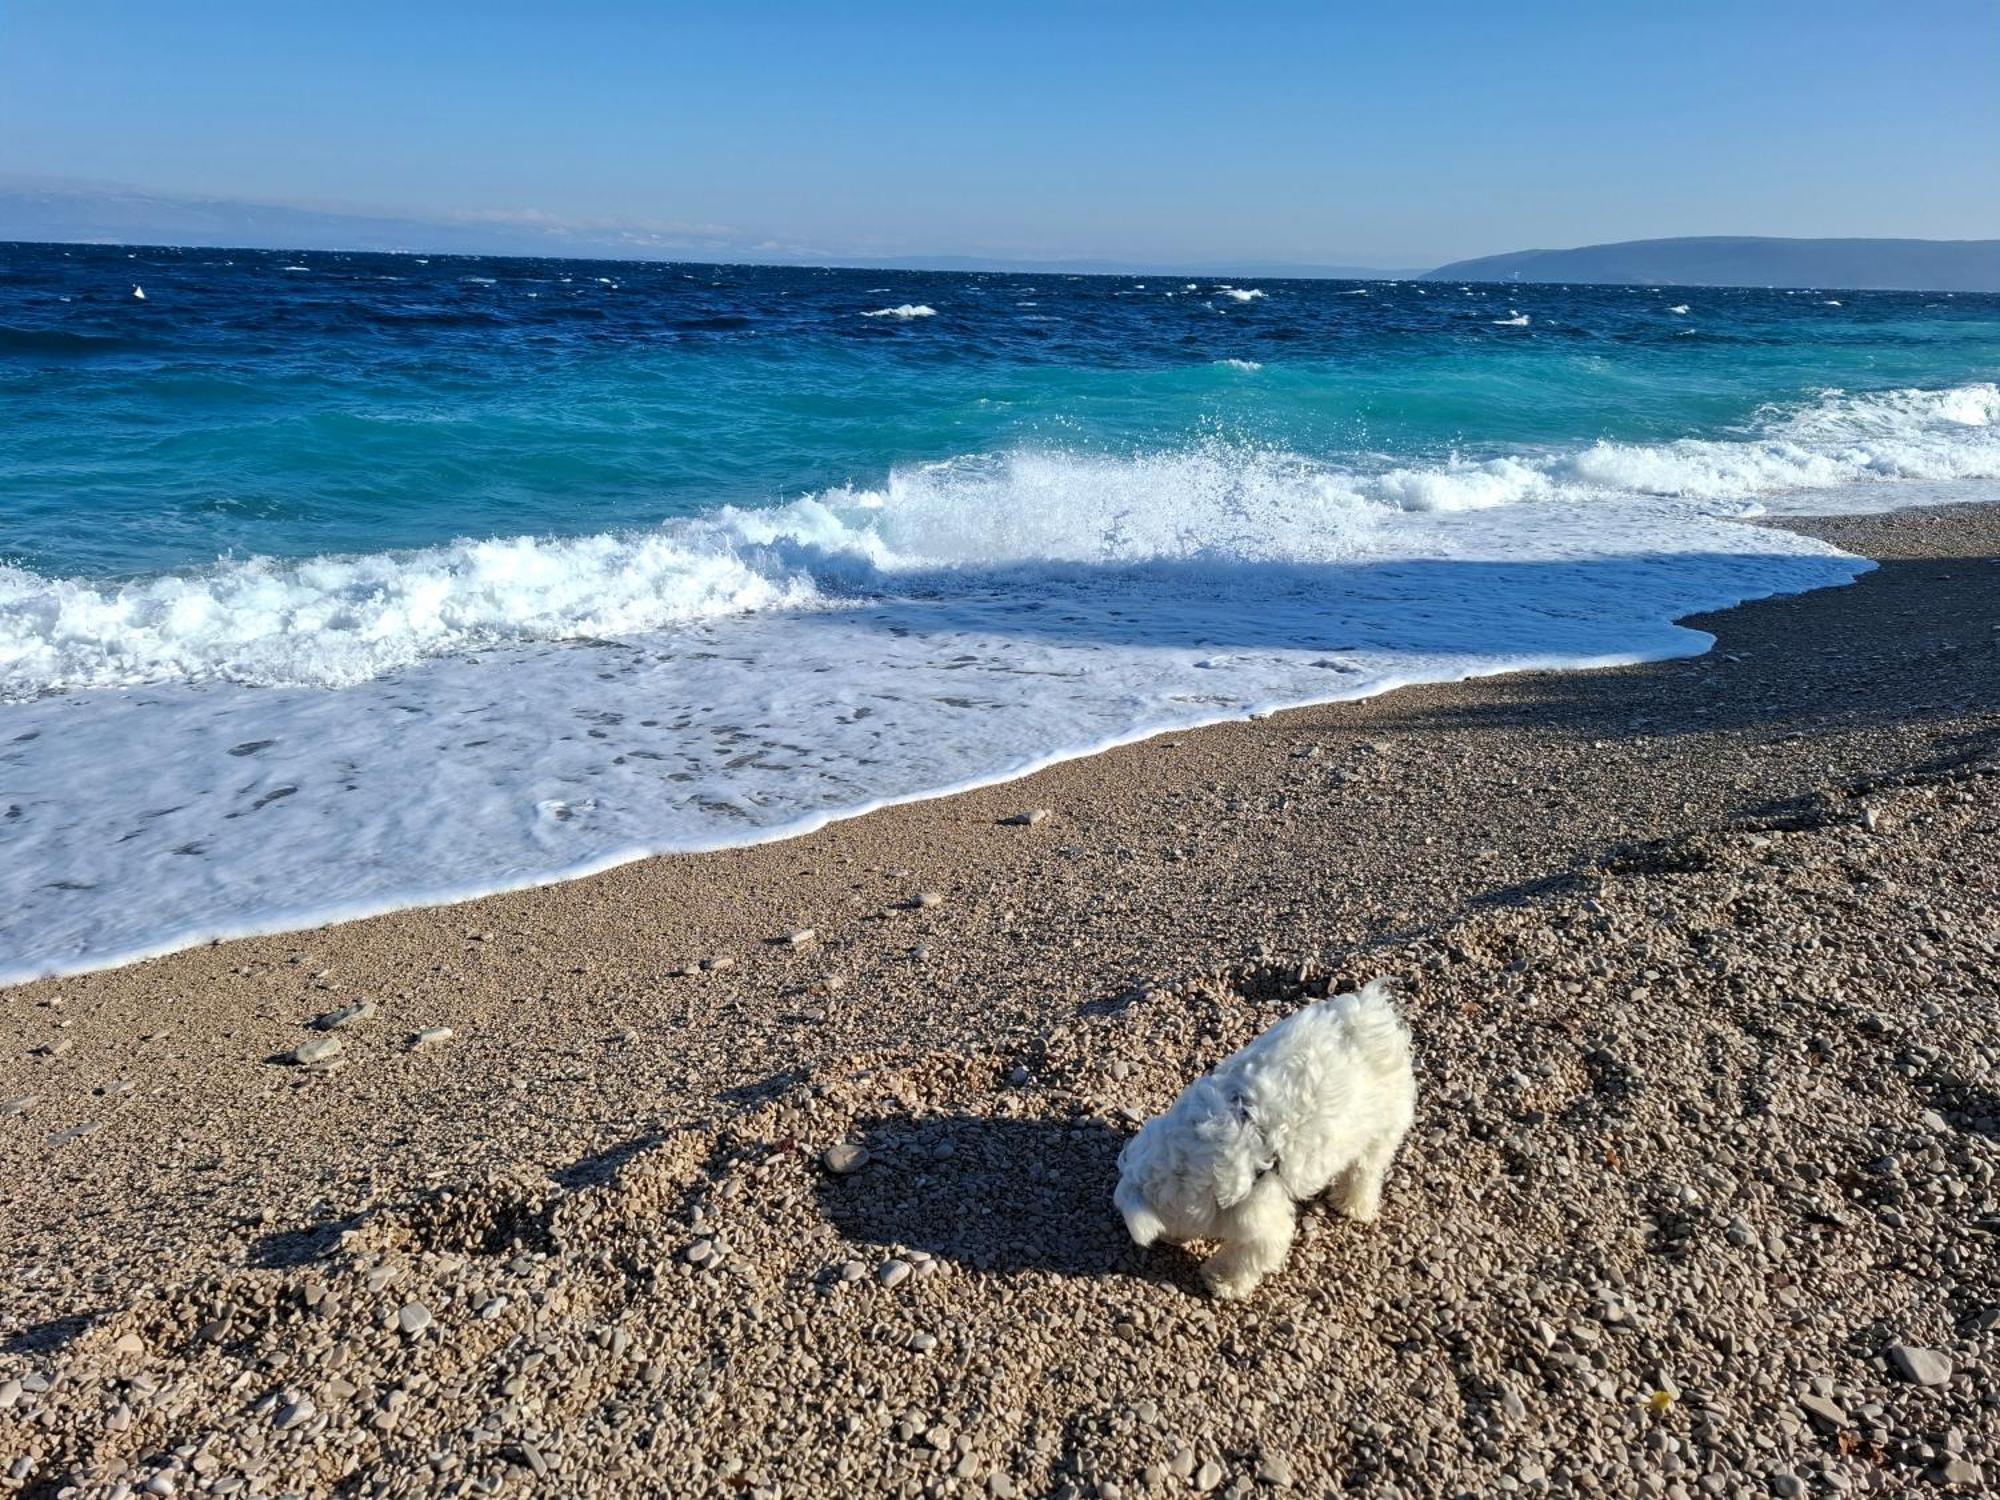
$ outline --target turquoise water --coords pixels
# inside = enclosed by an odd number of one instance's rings
[[[220,555],[360,553],[519,533],[579,535],[881,481],[897,466],[1020,449],[1126,455],[1216,441],[1306,454],[1367,469],[1616,441],[1651,443],[1740,432],[1769,404],[1811,401],[1821,390],[1948,386],[1991,378],[2000,341],[2000,298],[1906,294],[1284,282],[1245,303],[1178,280],[953,275],[248,252],[20,247],[0,251],[0,557],[47,576],[127,574],[210,563]],[[864,312],[905,305],[934,307],[935,317],[867,319]],[[1527,327],[1495,326],[1518,308]]]
[[[1043,277],[278,253],[0,246],[0,983],[195,943],[568,877],[646,854],[777,838],[886,803],[992,781],[1159,730],[1480,673],[1652,659],[1706,648],[1677,618],[1751,598],[1845,582],[1868,565],[1823,544],[1743,521],[1768,512],[1879,508],[1991,496],[2000,477],[2000,298],[1885,293]]]

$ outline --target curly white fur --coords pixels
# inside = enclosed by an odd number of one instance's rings
[[[1223,1245],[1202,1264],[1203,1276],[1217,1297],[1242,1298],[1285,1262],[1294,1237],[1297,1203],[1333,1187],[1335,1205],[1350,1218],[1366,1223],[1377,1216],[1386,1171],[1413,1119],[1415,1091],[1409,1035],[1390,1000],[1387,980],[1377,979],[1359,991],[1318,1002],[1281,1020],[1185,1089],[1166,1112],[1148,1121],[1122,1151],[1115,1201],[1135,1242],[1219,1240]]]

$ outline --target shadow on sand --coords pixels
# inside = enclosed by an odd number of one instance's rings
[[[1124,1134],[1097,1120],[1014,1119],[959,1116],[934,1118],[876,1117],[856,1121],[855,1137],[867,1142],[871,1160],[862,1170],[846,1178],[830,1177],[819,1187],[821,1205],[829,1220],[851,1241],[902,1246],[987,1272],[1039,1271],[1092,1278],[1127,1276],[1197,1286],[1192,1256],[1168,1246],[1141,1251],[1130,1239],[1111,1201]]]

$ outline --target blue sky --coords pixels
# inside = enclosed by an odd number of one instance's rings
[[[0,173],[428,218],[642,226],[646,233],[776,253],[1291,260],[1409,266],[1510,249],[1677,233],[2000,237],[2000,7],[1988,0],[1741,0],[1352,4],[928,4],[459,0],[175,0],[0,0]]]

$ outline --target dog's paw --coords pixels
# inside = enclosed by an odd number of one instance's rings
[[[1255,1291],[1262,1278],[1254,1274],[1212,1270],[1205,1266],[1202,1271],[1202,1279],[1213,1297],[1218,1300],[1231,1301],[1245,1300]]]

